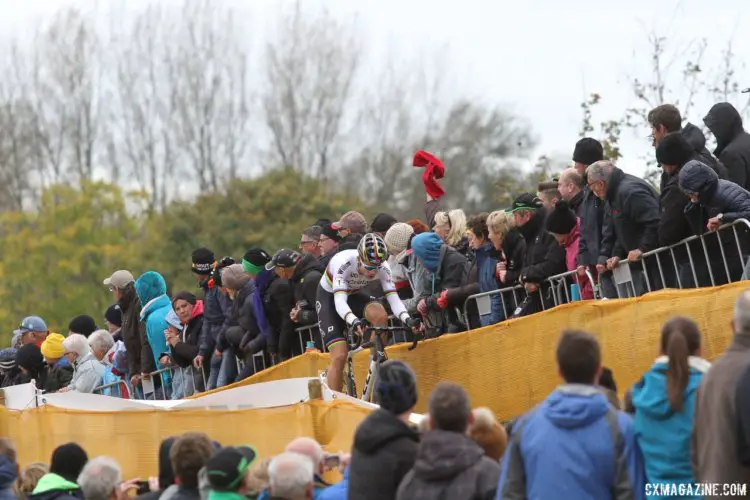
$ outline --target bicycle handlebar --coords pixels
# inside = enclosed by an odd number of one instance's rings
[[[363,348],[368,348],[372,346],[372,343],[369,338],[374,332],[379,334],[386,333],[390,335],[394,331],[412,332],[411,328],[404,326],[373,326],[371,325],[364,328],[363,336],[369,340],[363,342],[364,338],[359,342],[359,347]],[[419,339],[415,336],[414,340],[408,350],[413,350],[416,346]],[[350,326],[349,331],[350,336],[355,335],[359,336],[359,334],[354,328]]]

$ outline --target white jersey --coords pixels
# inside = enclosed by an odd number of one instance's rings
[[[379,280],[394,315],[403,321],[409,317],[406,309],[396,292],[396,288],[393,282],[390,266],[385,261],[372,279],[359,273],[358,252],[353,249],[340,251],[331,259],[321,280],[320,285],[324,290],[334,295],[336,310],[340,317],[350,324],[357,319],[352,312],[347,302],[348,294],[355,293],[374,281]]]

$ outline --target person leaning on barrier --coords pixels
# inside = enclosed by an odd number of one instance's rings
[[[725,101],[714,105],[703,120],[705,124],[715,137],[717,145],[714,153],[728,171],[728,180],[737,184],[745,189],[750,189],[750,135],[744,129],[741,115],[733,105]]]
[[[60,334],[54,333],[50,333],[42,344],[41,348],[41,352],[44,357],[48,367],[48,376],[43,390],[48,393],[53,393],[69,385],[73,376],[73,368],[70,364],[65,356],[65,351],[63,344],[65,337]]]
[[[287,280],[291,287],[293,299],[293,307],[289,314],[292,321],[298,326],[305,326],[317,323],[317,315],[315,311],[317,288],[323,273],[324,269],[319,260],[310,254],[302,254],[299,259],[292,259],[287,262],[288,266],[275,266],[273,270],[281,279]],[[275,253],[271,261],[281,262],[281,253],[290,251],[282,249]]]
[[[74,368],[74,373],[69,386],[60,390],[60,392],[73,391],[84,393],[92,393],[95,388],[101,385],[105,367],[97,358],[97,354],[93,352],[88,340],[83,335],[73,334],[66,338],[63,344],[68,360]],[[97,352],[101,352],[104,347],[105,340],[102,340],[100,344],[97,340],[96,346]],[[103,356],[112,345],[112,341],[102,355]],[[111,335],[104,331],[109,337],[108,341],[112,339]]]
[[[299,245],[299,252],[312,255],[317,258],[321,256],[321,250],[319,244],[322,228],[319,226],[314,225],[307,228],[302,233]]]
[[[658,247],[659,202],[657,193],[646,181],[626,173],[609,161],[598,161],[587,168],[588,184],[597,197],[607,202],[611,210],[611,228],[603,234],[600,257],[606,259],[606,266],[597,264],[597,270],[601,273],[615,269],[621,259],[634,263],[642,258],[642,254]],[[630,266],[636,295],[641,295],[647,291],[661,288],[657,261],[649,259],[646,263],[648,283],[644,283],[641,266]]]
[[[524,262],[526,250],[526,241],[516,227],[514,215],[503,211],[494,211],[487,217],[488,237],[494,248],[499,254],[495,277],[498,282],[498,288],[504,288],[517,284]],[[514,311],[510,310],[501,313],[507,315]]]
[[[232,301],[232,317],[229,328],[225,331],[224,342],[220,338],[215,349],[220,352],[233,351],[239,354],[243,346],[241,345],[246,333],[250,331],[254,319],[252,309],[252,300],[255,284],[251,276],[247,274],[241,264],[233,264],[223,269],[221,274],[222,283]],[[252,367],[252,354],[248,354],[249,360]],[[257,333],[257,327],[253,325],[253,331]],[[258,342],[263,341],[262,337]]]
[[[584,187],[585,183],[584,179],[575,168],[571,167],[563,171],[558,179],[557,188],[563,200],[567,201],[571,209],[575,212],[576,216],[580,217],[581,208],[584,195]]]
[[[538,187],[537,196],[542,202],[542,204],[547,212],[550,212],[554,207],[556,203],[562,199],[561,194],[558,189],[559,180],[557,181],[552,181],[539,183]]]
[[[578,252],[580,236],[580,220],[570,208],[567,201],[560,201],[555,206],[548,214],[545,220],[545,227],[555,238],[560,246],[565,249],[566,257],[566,267],[567,271],[575,271],[577,267],[576,262]],[[580,297],[585,300],[594,299],[593,288],[588,276],[579,276],[576,282],[579,288]]]

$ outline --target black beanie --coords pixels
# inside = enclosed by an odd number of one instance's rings
[[[68,327],[69,332],[80,334],[87,338],[95,331],[98,329],[95,320],[91,316],[85,315],[80,315],[71,320]]]
[[[117,326],[122,326],[122,311],[119,304],[114,304],[109,307],[105,313],[105,318],[108,322]]]
[[[548,214],[545,221],[545,228],[550,232],[554,234],[563,235],[569,234],[576,225],[577,221],[576,215],[570,208],[567,202],[561,199]]]
[[[35,344],[26,344],[17,350],[16,355],[16,364],[21,367],[30,372],[35,376],[38,375],[43,366],[44,360],[40,347]]]
[[[686,163],[692,159],[694,153],[693,149],[684,137],[681,132],[674,132],[666,135],[659,143],[656,148],[656,158],[659,164],[678,167],[682,167]]]
[[[380,407],[396,415],[402,414],[414,407],[417,401],[417,391],[416,378],[412,369],[405,362],[398,360],[390,360],[382,364],[379,371],[376,386],[376,391],[377,401]]]
[[[194,305],[197,303],[197,297],[189,291],[182,291],[172,296],[172,305],[178,300],[182,300],[189,303],[189,304]]]
[[[53,452],[50,464],[50,472],[58,475],[71,482],[75,483],[84,467],[88,461],[88,457],[84,449],[75,443],[68,443],[57,447]]]
[[[224,257],[217,263],[216,267],[212,270],[211,275],[212,279],[214,280],[215,286],[221,287],[223,286],[221,277],[221,273],[224,268],[236,263],[235,259],[231,257]]]
[[[604,159],[602,143],[592,138],[582,138],[575,145],[573,156],[573,161],[587,166]]]
[[[271,256],[266,252],[262,249],[258,247],[253,247],[247,251],[243,258],[246,261],[255,266],[264,267],[271,260]]]
[[[192,252],[192,267],[191,269],[193,273],[201,275],[209,275],[212,269],[215,259],[214,253],[210,250],[206,248],[198,248]]]

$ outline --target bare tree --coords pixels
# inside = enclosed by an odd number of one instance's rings
[[[272,135],[273,147],[269,153],[274,164],[296,169],[309,175],[326,178],[332,168],[334,156],[340,151],[351,93],[361,54],[361,45],[350,27],[337,21],[325,13],[310,17],[302,12],[301,3],[297,2],[294,11],[283,18],[275,41],[268,43],[266,50],[267,85],[262,98],[266,123]]]

